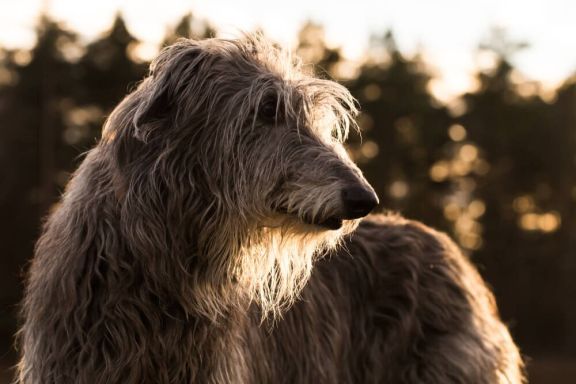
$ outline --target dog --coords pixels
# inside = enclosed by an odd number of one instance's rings
[[[522,359],[505,325],[499,319],[492,295],[471,264],[447,236],[395,215],[367,215],[379,204],[376,194],[342,146],[357,114],[357,104],[346,88],[332,81],[317,78],[290,53],[256,34],[236,39],[182,40],[163,50],[151,65],[149,76],[118,105],[107,120],[100,142],[89,152],[71,180],[59,204],[46,221],[27,277],[19,342],[21,357],[19,365],[19,383],[522,383]]]

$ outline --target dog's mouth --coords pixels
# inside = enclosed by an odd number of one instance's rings
[[[314,219],[308,216],[302,217],[290,212],[284,208],[279,208],[275,210],[281,214],[290,216],[297,219],[303,223],[310,225],[324,228],[330,230],[337,230],[341,228],[343,224],[343,219],[339,217],[335,216],[318,219]]]
[[[305,219],[301,220],[306,224],[318,226],[329,229],[330,230],[336,230],[341,228],[343,224],[343,220],[337,217],[330,217],[320,221],[316,221]]]

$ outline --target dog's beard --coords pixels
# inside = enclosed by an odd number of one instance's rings
[[[339,230],[328,230],[320,227],[299,222],[291,218],[284,217],[271,220],[275,224],[257,228],[251,237],[241,249],[235,274],[240,287],[248,295],[251,300],[259,305],[262,313],[262,318],[279,316],[294,303],[311,276],[314,261],[339,245],[343,236],[352,232],[359,225],[357,220],[345,221]]]

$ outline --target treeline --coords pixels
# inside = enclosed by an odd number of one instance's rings
[[[320,26],[309,23],[301,28],[297,50],[306,62],[317,64],[319,74],[342,81],[360,102],[362,112],[358,120],[362,132],[351,137],[349,150],[379,194],[384,209],[394,210],[449,232],[470,255],[496,293],[503,316],[527,354],[576,354],[576,121],[576,76],[566,80],[553,97],[543,98],[535,85],[519,82],[510,58],[519,46],[498,33],[482,47],[495,58],[493,67],[477,72],[478,88],[462,96],[451,109],[438,102],[430,91],[431,74],[419,57],[407,57],[398,50],[391,32],[374,39],[362,65],[352,68],[337,48],[326,46]],[[148,66],[135,55],[138,42],[118,15],[111,29],[97,40],[86,44],[73,32],[44,16],[37,25],[37,44],[30,50],[0,50],[0,254],[2,258],[0,274],[0,331],[6,344],[15,329],[15,306],[21,295],[21,272],[32,253],[42,217],[57,200],[82,153],[95,144],[106,115],[145,74]],[[165,38],[166,45],[180,36],[201,38],[215,35],[216,30],[206,22],[186,15]]]

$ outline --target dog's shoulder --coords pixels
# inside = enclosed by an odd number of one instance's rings
[[[369,215],[360,225],[344,246],[340,254],[342,259],[343,253],[351,255],[347,264],[372,282],[372,289],[376,289],[384,302],[399,300],[420,312],[424,318],[431,319],[448,314],[442,321],[434,321],[434,325],[447,331],[452,326],[459,327],[466,316],[481,307],[483,312],[492,313],[496,311],[492,295],[475,267],[450,237],[419,222],[407,219],[395,214]]]

